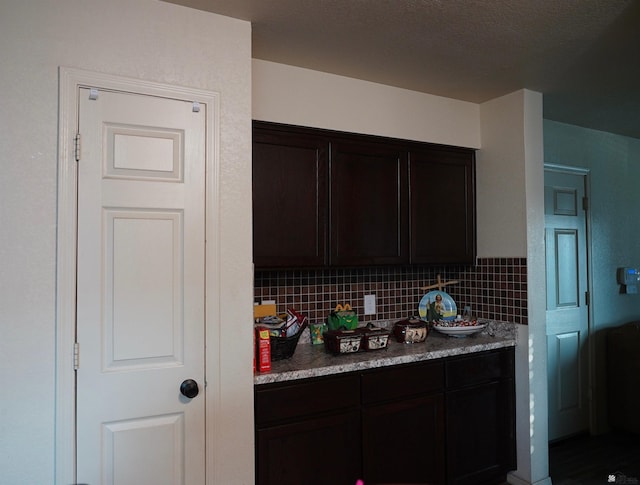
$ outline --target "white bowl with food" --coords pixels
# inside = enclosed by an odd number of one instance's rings
[[[433,327],[436,331],[448,336],[459,337],[465,337],[480,332],[487,326],[486,322],[475,320],[449,320],[445,321],[442,320],[434,322]]]

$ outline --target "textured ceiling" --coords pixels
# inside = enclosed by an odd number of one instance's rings
[[[640,1],[632,0],[171,0],[178,4],[250,21],[252,25],[252,56],[257,58],[478,103],[524,88],[544,93],[545,118],[640,138]]]

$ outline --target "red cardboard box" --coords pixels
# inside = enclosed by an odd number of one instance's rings
[[[271,355],[270,340],[269,329],[257,327],[256,330],[257,361],[257,368],[259,372],[267,372],[271,370]]]

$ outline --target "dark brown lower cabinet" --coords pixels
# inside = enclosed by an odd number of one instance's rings
[[[468,485],[504,483],[506,471],[516,469],[515,440],[515,416],[514,359],[513,348],[508,351],[495,351],[451,359],[446,364],[447,389],[446,396],[446,446],[448,484]]]
[[[443,426],[444,409],[442,393],[433,395],[372,406],[364,408],[362,416],[363,428],[363,474],[365,484],[408,483],[443,484],[445,480]]]
[[[259,458],[257,472],[258,478],[257,483],[264,484],[299,485],[324,485],[328,484],[345,485],[354,485],[359,477],[361,468],[359,459],[360,441],[360,418],[357,410],[318,417],[308,418],[285,424],[259,429],[256,436],[257,452]]]
[[[387,483],[436,484],[503,484],[507,472],[515,467],[515,427],[513,373],[513,348],[493,351],[325,377],[256,386],[255,396],[256,416],[256,483],[260,485],[314,484],[319,485],[354,485],[359,477],[368,485]]]
[[[361,476],[361,457],[360,376],[354,373],[257,386],[255,392],[256,442],[256,483],[262,485],[354,485]]]
[[[510,399],[509,394],[511,386],[508,382],[501,381],[447,393],[447,450],[449,483],[462,485],[466,484],[503,483],[506,471],[511,470],[511,456],[510,447],[513,441],[510,436],[508,403]]]
[[[444,418],[444,367],[441,361],[426,362],[376,369],[363,374],[361,378],[362,396],[363,464],[363,475],[365,484],[392,483],[427,483],[435,485],[444,483],[445,475]]]

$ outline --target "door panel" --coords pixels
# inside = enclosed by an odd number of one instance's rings
[[[579,287],[578,258],[579,260],[578,241],[578,233],[574,230],[556,230],[552,233],[554,240],[551,247],[555,246],[555,252],[554,257],[556,263],[551,275],[555,278],[554,284],[549,288],[556,290],[550,301],[553,302],[552,308],[576,308],[579,304],[579,297],[578,293]]]
[[[570,332],[556,336],[557,364],[557,378],[559,382],[558,408],[562,410],[577,409],[580,405],[580,378],[579,359],[574,358],[580,354],[580,332]]]
[[[183,344],[184,324],[181,295],[184,290],[181,275],[183,271],[180,246],[184,237],[182,214],[169,212],[125,211],[105,210],[105,276],[107,280],[104,333],[103,337],[106,348],[105,369],[126,365],[143,366],[154,366],[161,363],[176,365],[183,361]],[[153,339],[147,338],[152,333]],[[144,298],[140,293],[144,291]]]
[[[549,417],[549,440],[556,440],[588,429],[588,308],[586,304],[587,278],[587,264],[586,217],[582,205],[585,189],[584,176],[551,171],[545,171],[545,220],[547,311],[546,316]]]
[[[90,100],[87,89],[80,89],[79,130],[83,140],[82,155],[78,165],[78,252],[77,341],[81,350],[77,375],[77,482],[96,484],[193,484],[204,483],[204,266],[204,174],[205,115],[193,112],[189,102],[128,93],[100,91],[98,99]],[[180,393],[180,384],[187,379],[194,379],[203,391],[191,400]]]
[[[183,165],[184,131],[177,129],[165,129],[149,126],[132,126],[124,124],[105,123],[104,128],[106,139],[106,159],[105,176],[113,178],[139,179],[143,178],[181,181],[183,173]]]
[[[183,483],[184,458],[183,454],[184,446],[184,421],[182,413],[169,415],[105,423],[102,438],[104,452],[104,478],[107,483],[147,483],[171,485],[177,483]],[[147,452],[147,446],[153,442],[155,450],[153,454]]]

